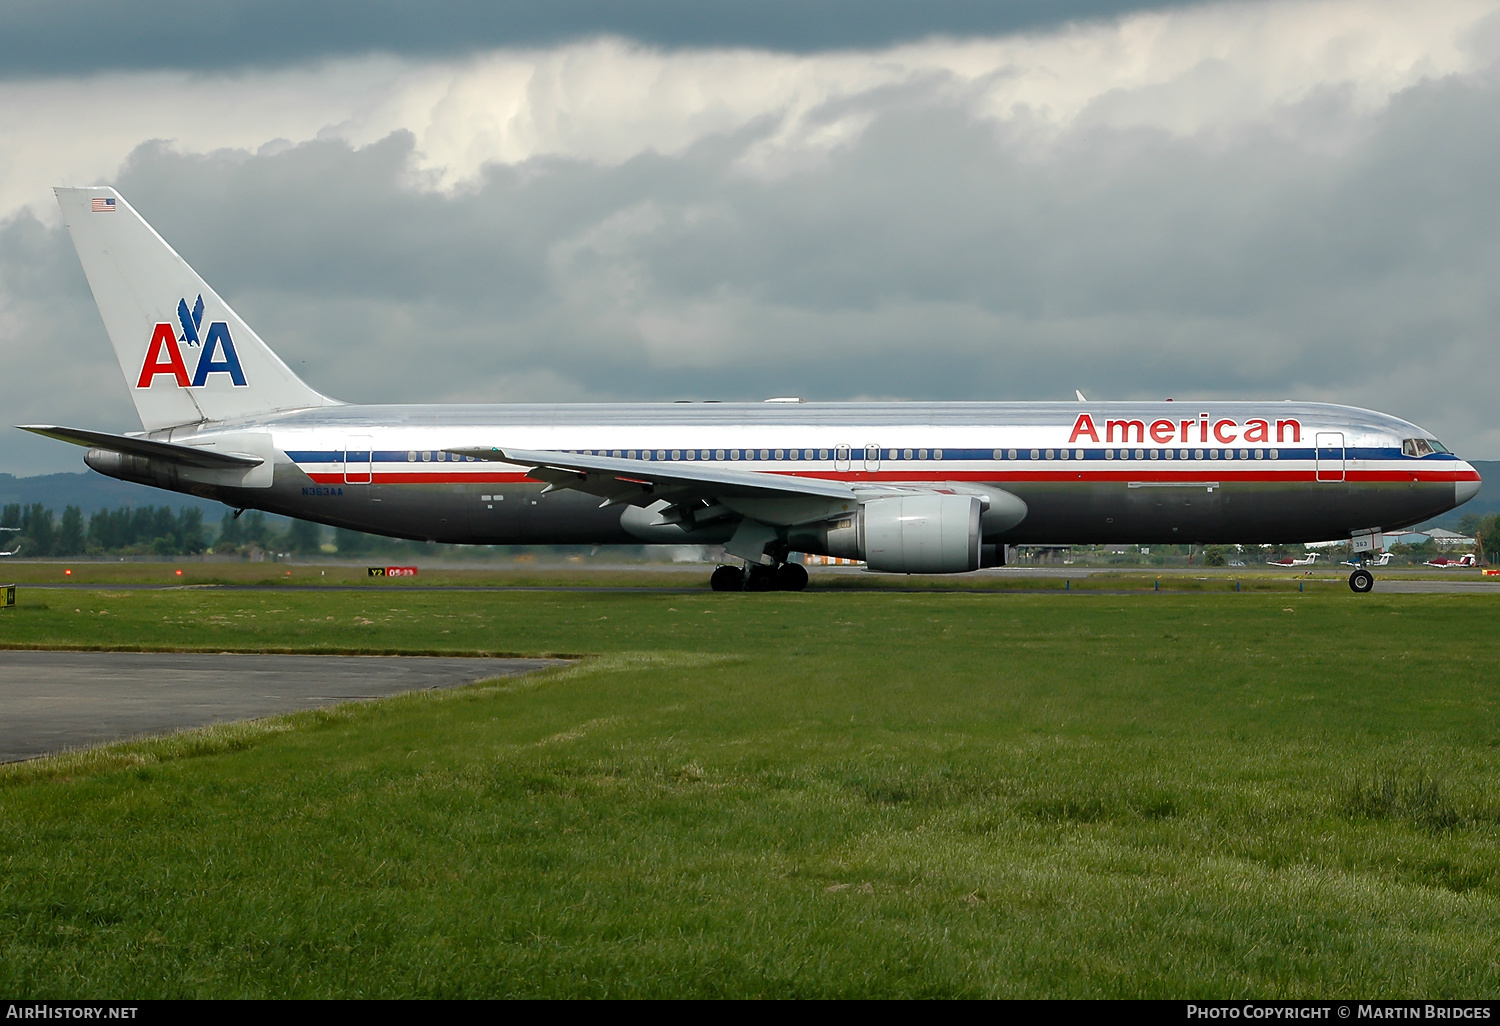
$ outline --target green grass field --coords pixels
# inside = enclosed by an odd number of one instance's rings
[[[489,566],[456,566],[435,562],[422,566],[417,576],[383,580],[369,578],[365,564],[326,562],[290,563],[238,561],[93,561],[50,559],[0,563],[0,583],[88,586],[131,585],[198,587],[226,586],[253,587],[355,586],[406,591],[428,587],[535,587],[705,589],[713,566],[700,564],[656,564],[646,567],[591,567],[581,560],[543,563],[517,561]],[[1242,568],[1117,568],[1046,566],[958,575],[913,576],[812,568],[814,590],[895,591],[1140,591],[1157,589],[1175,591],[1258,591],[1346,590],[1349,568],[1335,562],[1304,568],[1272,568],[1262,563]],[[1376,575],[1383,580],[1486,581],[1476,569],[1450,570],[1419,568],[1380,568]],[[1500,596],[1500,581],[1489,581]]]
[[[131,743],[0,769],[0,992],[20,996],[1493,996],[1500,988],[1500,639],[1493,596],[1367,595],[1330,587],[1317,593],[1087,594],[731,594],[120,591],[29,591],[0,618],[0,645],[590,654],[565,671]]]

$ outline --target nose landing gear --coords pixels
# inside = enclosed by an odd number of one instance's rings
[[[713,591],[802,591],[808,584],[808,573],[802,565],[794,563],[780,563],[775,568],[753,564],[744,568],[730,565],[718,566],[711,576],[710,585]]]
[[[1359,567],[1352,572],[1349,579],[1349,585],[1352,591],[1363,594],[1371,591],[1374,584],[1373,574],[1367,569]]]

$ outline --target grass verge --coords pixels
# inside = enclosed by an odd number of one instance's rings
[[[595,657],[562,671],[122,744],[0,770],[0,991],[25,996],[483,996],[1487,996],[1500,984],[1500,811],[1495,600],[1487,596],[818,594],[793,595],[244,593],[193,592],[31,593],[0,621],[0,643],[306,651],[593,652]]]

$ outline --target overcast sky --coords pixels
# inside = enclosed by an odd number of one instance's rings
[[[554,2],[547,4],[448,4],[138,3],[29,2],[0,5],[0,393],[8,423],[48,422],[126,431],[140,426],[50,193],[53,184],[113,183],[315,388],[348,401],[574,401],[715,398],[1069,399],[1077,387],[1093,398],[1315,398],[1381,409],[1416,421],[1468,457],[1500,459],[1494,392],[1500,373],[1500,2],[1182,4],[898,2]],[[12,432],[0,437],[0,472],[37,473],[80,466],[76,449]]]

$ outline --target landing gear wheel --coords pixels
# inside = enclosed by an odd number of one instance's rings
[[[784,563],[777,567],[774,573],[777,590],[788,591],[800,591],[806,588],[808,581],[808,573],[801,564],[791,563]]]
[[[772,568],[760,565],[751,565],[745,583],[745,590],[756,592],[764,592],[774,590],[777,585],[775,572]]]
[[[1371,591],[1374,583],[1374,577],[1367,569],[1359,568],[1352,572],[1349,579],[1349,585],[1354,592],[1363,594]]]
[[[724,565],[716,568],[711,576],[710,583],[711,589],[715,591],[740,591],[744,589],[744,573],[739,567]]]

